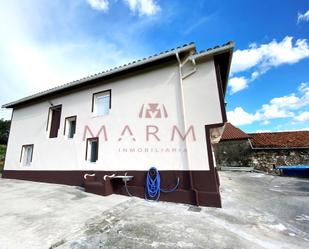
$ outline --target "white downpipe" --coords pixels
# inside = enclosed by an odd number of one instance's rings
[[[184,129],[186,132],[186,125],[184,100],[183,81],[182,71],[181,69],[183,65],[182,64],[177,51],[176,56],[179,66],[179,74],[180,92],[180,98],[182,109],[183,117],[183,121]],[[190,189],[194,192],[195,196],[195,201],[197,206],[199,206],[199,203],[198,192],[194,187],[194,183],[192,173],[192,171],[190,171],[191,165],[190,158],[188,155],[190,152],[187,147],[187,141],[185,140],[184,142],[187,149],[186,156],[187,166],[187,170],[189,170],[189,177]]]
[[[178,62],[179,74],[180,93],[180,99],[182,111],[182,117],[184,132],[186,128],[185,113],[184,101],[183,86],[183,82],[182,73],[181,69],[182,65],[181,61],[179,57],[179,53],[177,51],[176,56]],[[190,164],[188,154],[188,149],[185,155],[187,163],[187,169],[190,170]],[[184,143],[187,149],[187,142],[188,141],[184,140]]]

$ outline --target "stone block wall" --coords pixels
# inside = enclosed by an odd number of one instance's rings
[[[240,167],[254,167],[255,169],[262,170],[268,172],[275,172],[274,170],[275,166],[288,165],[309,165],[309,149],[252,149],[248,140],[246,139],[244,140],[240,140],[222,141],[218,144],[214,146],[217,167],[219,170],[221,166]]]
[[[253,150],[253,152],[251,156],[251,166],[254,166],[256,169],[265,171],[269,172],[273,172],[275,166],[296,165],[309,165],[309,149],[270,149],[266,150]]]

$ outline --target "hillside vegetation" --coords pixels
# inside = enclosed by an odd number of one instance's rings
[[[9,135],[10,125],[10,121],[8,120],[0,119],[0,145],[3,144],[7,144],[8,137]]]
[[[4,163],[5,154],[6,150],[6,146],[8,139],[10,127],[10,121],[8,120],[0,119],[0,171],[2,171]]]
[[[0,145],[0,171],[2,171],[3,167],[5,154],[6,150],[6,146],[4,145]]]

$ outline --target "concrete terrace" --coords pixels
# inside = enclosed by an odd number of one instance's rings
[[[241,172],[220,172],[223,203],[223,209],[207,208],[202,208],[200,212],[188,211],[189,205],[160,202],[147,202],[142,199],[115,195],[104,197],[86,193],[76,187],[4,179],[0,179],[0,249],[29,248],[136,248],[286,248],[307,248],[309,243],[309,179],[303,179],[279,177],[257,173]]]

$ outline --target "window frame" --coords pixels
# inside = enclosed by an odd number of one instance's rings
[[[34,144],[24,144],[26,145],[22,145],[21,150],[20,158],[20,162],[21,166],[26,167],[31,166],[31,165],[33,158]],[[31,147],[32,150],[31,151],[30,164],[28,165],[29,164],[24,165],[22,160],[24,156],[24,154],[23,156],[26,147]]]
[[[92,138],[87,138],[86,141],[86,153],[85,158],[86,162],[95,163],[98,161],[99,149],[99,137],[90,137]],[[91,162],[91,160],[88,160],[88,146],[89,142],[91,142],[92,141],[97,141],[97,149],[96,156],[96,160],[95,162]]]
[[[77,121],[77,115],[75,115],[71,116],[65,117],[64,126],[64,130],[63,135],[68,139],[74,139],[76,133]],[[76,122],[75,127],[75,132],[72,138],[68,137],[69,134],[66,134],[67,125],[67,122],[71,122],[67,120],[70,119],[72,119],[75,118],[75,124]],[[69,130],[67,131],[68,133],[69,131]]]
[[[94,113],[95,101],[95,95],[107,93],[109,94],[109,110],[111,110],[112,94],[112,90],[110,89],[102,91],[99,92],[96,92],[92,94],[92,102],[91,111],[94,116],[107,116],[105,115],[101,115]]]

